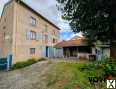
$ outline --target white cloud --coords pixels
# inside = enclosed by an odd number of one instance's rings
[[[9,1],[10,0],[0,0],[0,16],[1,18],[2,11],[5,3]]]
[[[70,37],[65,40],[69,40],[74,37],[77,36],[83,37],[81,32],[75,34],[73,32],[72,36],[71,34]]]

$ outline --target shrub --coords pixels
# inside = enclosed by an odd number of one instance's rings
[[[48,59],[45,58],[40,58],[39,61],[44,61]]]
[[[102,72],[100,74],[99,72],[100,76],[104,77],[110,75],[114,76],[115,78],[116,76],[116,61],[110,58],[106,58],[104,59],[103,59],[100,61],[93,62],[92,64],[86,64],[80,68],[81,71],[90,72],[89,74],[92,72],[95,72],[95,74],[98,70]],[[94,70],[95,70],[96,71],[94,71]]]
[[[12,65],[11,67],[11,71],[12,70],[23,68],[27,66],[31,65],[37,62],[37,61],[34,60],[36,59],[29,59],[29,60],[21,62],[17,62],[17,63]]]

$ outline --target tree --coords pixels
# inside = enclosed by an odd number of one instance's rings
[[[58,2],[59,4],[60,2],[59,8],[63,13],[63,19],[68,20],[71,27],[73,31],[74,32],[76,33],[81,31],[82,32],[84,33],[84,37],[85,35],[89,40],[91,42],[97,42],[95,41],[99,40],[103,42],[110,42],[111,46],[111,54],[113,58],[116,58],[116,26],[115,27],[116,19],[116,11],[115,13],[116,7],[116,0],[57,0]]]

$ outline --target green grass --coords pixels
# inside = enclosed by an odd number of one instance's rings
[[[47,85],[48,89],[106,89],[106,82],[99,82],[94,85],[95,84],[90,84],[88,77],[100,77],[105,78],[105,74],[106,76],[108,72],[109,73],[113,75],[113,79],[116,79],[116,76],[114,75],[116,70],[115,71],[116,67],[115,63],[111,64],[110,62],[106,60],[106,61],[95,62],[89,63],[91,62],[86,63],[88,62],[76,62],[78,63],[74,62],[71,63],[67,62],[62,62],[56,63],[52,69],[51,69],[49,74],[47,74],[48,79],[47,81]],[[98,88],[95,88],[96,87]]]
[[[87,73],[81,72],[79,69],[81,65],[82,67],[84,63],[73,63],[59,62],[61,63],[57,63],[56,66],[55,65],[53,69],[48,75],[48,80],[47,87],[48,85],[49,89],[54,89],[52,88],[59,89],[90,89],[87,75],[85,74]]]

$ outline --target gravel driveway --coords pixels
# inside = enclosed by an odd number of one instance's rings
[[[48,73],[50,69],[53,65],[54,64],[51,64],[46,61],[42,62],[37,63],[25,68],[13,71],[7,72],[0,72],[0,89],[47,89],[45,79],[46,81],[46,73]]]

